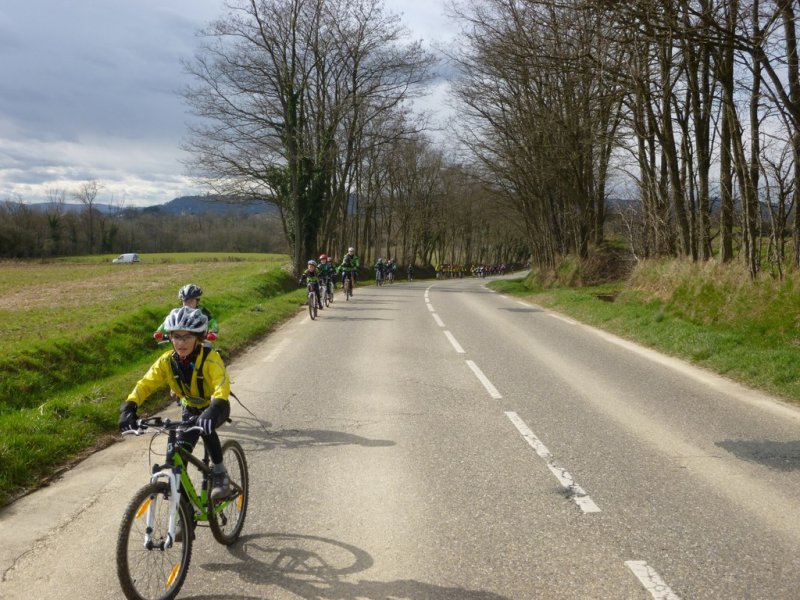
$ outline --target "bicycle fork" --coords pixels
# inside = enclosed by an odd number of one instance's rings
[[[161,543],[154,543],[152,536],[155,524],[155,512],[156,508],[155,503],[151,501],[149,506],[146,520],[147,524],[145,536],[144,545],[148,550],[155,549],[166,550],[172,547],[175,539],[177,524],[178,506],[180,502],[180,498],[179,477],[176,469],[163,469],[156,471],[154,466],[154,471],[151,476],[151,483],[155,484],[159,479],[164,478],[168,480],[170,488],[169,507],[169,517],[168,532],[166,537]],[[188,524],[183,524],[185,530]]]

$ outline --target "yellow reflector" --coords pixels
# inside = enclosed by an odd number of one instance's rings
[[[174,581],[177,576],[180,569],[180,562],[173,567],[173,568],[167,580],[166,588],[168,588],[172,585]]]
[[[140,507],[136,515],[136,519],[141,518],[148,509],[152,501],[152,498],[148,498]]]
[[[236,498],[236,503],[238,510],[241,510],[243,505],[243,493]]]

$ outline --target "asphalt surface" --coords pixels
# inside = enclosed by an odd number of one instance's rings
[[[358,288],[349,303],[341,296],[312,323],[304,311],[236,360],[230,367],[234,391],[245,407],[233,403],[234,422],[220,433],[240,440],[247,453],[251,481],[250,506],[241,540],[229,548],[218,545],[207,531],[199,531],[182,598],[207,599],[441,600],[783,598],[800,598],[800,411],[781,402],[552,313],[487,290],[481,281],[469,279]],[[148,480],[148,439],[128,439],[90,458],[52,485],[0,511],[0,598],[122,598],[112,558],[120,516],[132,494]]]

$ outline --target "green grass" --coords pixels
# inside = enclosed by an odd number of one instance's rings
[[[112,265],[95,257],[46,263],[0,263],[0,334],[8,342],[0,365],[0,505],[53,474],[54,470],[90,449],[114,440],[119,406],[146,369],[166,347],[157,345],[150,337],[167,312],[177,304],[177,291],[184,283],[195,282],[204,289],[203,303],[220,322],[220,338],[215,344],[227,360],[297,310],[306,292],[286,270],[286,256],[260,255],[175,254],[163,256],[159,263],[132,265]],[[156,394],[145,407],[152,410],[163,405],[167,395]]]
[[[495,290],[524,298],[536,304],[556,310],[583,322],[721,374],[739,382],[800,404],[800,333],[797,328],[800,303],[797,292],[799,277],[796,273],[781,282],[766,278],[753,282],[736,267],[720,267],[716,265],[693,265],[674,261],[669,263],[653,263],[639,267],[629,281],[599,286],[577,288],[555,285],[545,288],[535,283],[533,279],[496,282],[489,285]],[[615,299],[605,302],[601,297]]]

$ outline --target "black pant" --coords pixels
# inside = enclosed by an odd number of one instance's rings
[[[202,435],[205,446],[213,463],[218,464],[223,462],[221,443],[218,435],[216,429],[226,422],[230,414],[230,407],[228,402],[222,402],[223,410],[219,417],[214,424],[215,429],[210,435]],[[177,442],[182,447],[191,452],[196,444],[201,433],[197,430],[188,432],[179,432]],[[184,421],[194,416],[199,416],[205,409],[183,406],[182,417]]]

